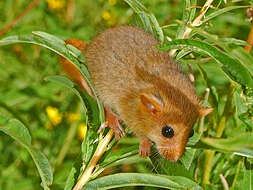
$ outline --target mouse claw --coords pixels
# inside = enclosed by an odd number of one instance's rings
[[[121,124],[120,125],[120,121],[121,121],[117,115],[112,112],[109,108],[105,107],[105,110],[106,122],[101,125],[98,132],[101,132],[104,128],[109,127],[112,129],[113,129],[115,136],[116,140],[118,140],[125,135],[124,129],[123,128]]]
[[[125,134],[124,130],[119,121],[119,120],[114,121],[116,122],[115,126],[112,127],[112,128],[114,131],[116,140],[118,140],[122,137],[126,135]]]
[[[101,133],[107,126],[108,128],[108,122],[105,122],[101,124],[97,132],[97,133]]]
[[[146,157],[150,156],[151,154],[151,148],[152,144],[149,140],[145,138],[146,139],[141,139],[141,141],[139,147],[139,154],[140,156],[145,158]]]

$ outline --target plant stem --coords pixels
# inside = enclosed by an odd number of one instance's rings
[[[70,147],[71,142],[73,139],[75,135],[78,124],[76,122],[72,124],[69,129],[67,135],[65,139],[62,147],[60,151],[56,160],[56,164],[55,162],[56,167],[60,165],[64,159]]]
[[[81,190],[83,187],[89,180],[96,165],[99,160],[105,151],[106,151],[107,147],[107,146],[110,142],[112,138],[114,133],[112,129],[110,129],[106,136],[100,141],[94,154],[90,162],[84,172],[78,180],[78,181],[74,187],[73,190]]]
[[[76,5],[75,0],[69,0],[67,4],[67,9],[65,19],[67,23],[71,23],[74,18],[75,13],[75,9]]]
[[[227,120],[231,115],[231,110],[233,98],[234,91],[235,93],[235,88],[234,84],[231,83],[230,85],[229,92],[227,96],[227,99],[222,116],[217,127],[216,132],[216,137],[219,138],[221,137],[224,131]],[[207,150],[205,151],[204,152],[205,156],[204,165],[204,169],[202,181],[203,184],[210,184],[210,174],[212,167],[212,161],[214,157],[215,153],[215,151],[211,150]]]
[[[240,171],[241,167],[241,166],[243,163],[243,159],[241,159],[238,164],[236,170],[235,174],[231,188],[232,189],[234,189],[235,186],[237,181],[236,181]]]
[[[204,116],[200,118],[200,123],[198,132],[201,136],[203,134],[204,130],[204,124],[205,116]],[[207,102],[208,100],[209,95],[210,93],[210,89],[208,88],[206,88],[206,91],[204,101]]]
[[[16,18],[8,25],[0,31],[0,37],[6,33],[17,24],[19,20],[20,20],[28,13],[38,4],[40,0],[34,0],[34,1],[30,3],[26,9]]]
[[[207,150],[205,151],[204,152],[205,156],[204,167],[203,179],[202,180],[203,184],[210,184],[209,178],[210,180],[210,175],[212,167],[212,161],[215,154],[215,151],[211,150]],[[224,130],[227,119],[227,117],[226,116],[222,116],[218,125],[216,133],[216,137],[221,137]]]
[[[247,45],[246,45],[244,49],[247,50],[245,51],[249,53],[252,47],[253,43],[253,23],[252,23],[250,32],[248,38],[247,43],[249,44]]]
[[[222,136],[225,126],[227,120],[226,116],[222,116],[222,118],[220,120],[219,124],[217,128],[216,134],[216,138],[217,136],[218,138]]]
[[[229,190],[229,186],[225,178],[221,173],[219,176],[222,182],[223,186],[225,190]]]
[[[191,26],[195,27],[196,26],[200,26],[202,24],[201,20],[204,16],[207,11],[213,2],[213,0],[207,0],[206,2],[200,11],[199,15],[195,18],[191,25]],[[187,26],[182,36],[182,39],[186,39],[190,33],[191,33],[192,29],[188,27]],[[173,56],[177,50],[175,49],[174,49],[170,51],[170,55]]]
[[[207,0],[206,2],[200,11],[199,15],[198,15],[192,23],[191,25],[194,27],[196,26],[200,26],[202,24],[201,20],[204,16],[207,11],[211,5],[213,1],[214,0]],[[186,28],[186,29],[183,35],[183,38],[187,38],[187,37],[190,33],[192,30],[191,28],[187,27]]]
[[[205,150],[204,153],[205,155],[204,168],[203,167],[204,171],[202,181],[203,184],[210,184],[210,180],[209,182],[212,166],[212,162],[215,152],[216,151],[209,150]]]

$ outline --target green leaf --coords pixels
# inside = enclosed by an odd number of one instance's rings
[[[70,48],[69,49],[69,45],[67,49],[67,46],[64,41],[50,34],[43,32],[37,31],[32,33],[35,35],[29,35],[11,36],[0,40],[0,46],[11,44],[20,43],[29,43],[39,45],[46,48],[51,50],[62,56],[68,60],[83,74],[88,73],[88,71],[84,72],[81,71],[79,61],[75,58],[79,58],[81,53],[80,51],[76,49],[73,51],[74,47]],[[89,80],[89,76],[83,75],[87,80]],[[84,60],[80,60],[81,62]]]
[[[153,34],[153,30],[148,16],[144,11],[140,11],[138,14],[140,17],[145,30],[150,33]]]
[[[152,174],[132,173],[117,173],[119,174],[115,174],[99,178],[89,182],[88,184],[84,186],[83,190],[104,190],[123,187],[135,186],[156,187],[168,189],[198,189],[202,189],[200,186],[191,180],[187,178],[179,176],[168,176]]]
[[[94,89],[91,81],[90,80],[90,76],[88,71],[86,67],[85,66],[81,66],[77,58],[81,58],[81,52],[75,48],[73,47],[67,46],[64,41],[50,34],[48,34],[44,32],[37,31],[32,33],[35,35],[31,35],[11,36],[0,40],[0,46],[17,43],[30,43],[42,46],[43,47],[47,48],[53,51],[67,59],[80,71],[88,83],[95,96],[98,105],[99,111],[100,124],[101,123],[105,121],[103,105],[101,103]],[[65,80],[60,79],[69,87],[70,83]],[[83,106],[85,113],[87,112],[87,109]],[[79,61],[83,63],[84,59],[84,58]],[[80,97],[76,91],[76,90],[73,91]],[[60,81],[57,78],[58,82]]]
[[[234,48],[231,52],[232,55],[240,62],[241,62],[241,64],[245,65],[250,72],[252,76],[253,74],[253,59],[252,55],[248,53],[241,47],[236,47],[238,48]]]
[[[203,79],[205,84],[210,90],[210,94],[213,101],[213,106],[215,106],[215,108],[218,108],[219,104],[219,98],[216,88],[210,84],[210,80],[207,76],[207,74],[205,70],[203,68],[201,64],[196,64],[197,67]]]
[[[201,136],[201,135],[197,133],[193,133],[195,134],[190,138],[189,139],[187,143],[187,146],[193,146],[194,145],[200,140]]]
[[[97,137],[97,133],[93,131],[89,130],[87,130],[85,138],[82,143],[81,148],[82,155],[83,165],[87,166],[87,165],[92,157],[93,154],[95,150],[96,146],[96,144],[94,142]]]
[[[234,100],[236,107],[236,113],[239,119],[248,127],[251,132],[253,128],[253,122],[249,114],[250,112],[249,106],[253,104],[249,102],[248,102],[246,97],[241,88],[239,88],[235,91],[234,96]]]
[[[30,154],[39,172],[42,181],[42,185],[45,190],[49,190],[48,186],[52,184],[53,180],[53,176],[51,167],[46,157],[40,152],[34,149],[31,145],[31,137],[28,130],[27,129],[21,122],[15,119],[8,119],[2,116],[0,116],[0,131],[4,131],[3,132],[11,137],[23,146]]]
[[[163,31],[158,22],[155,16],[153,15],[155,14],[150,13],[150,20],[153,26],[154,26],[153,28],[155,32],[155,35],[157,36],[158,42],[159,40],[162,44],[164,41],[164,36]]]
[[[137,6],[139,10],[142,10],[147,12],[148,11],[146,7],[141,3],[140,4],[139,0],[133,0],[133,3],[134,1],[136,8]]]
[[[171,175],[175,175],[182,176],[193,179],[194,167],[190,167],[193,165],[193,161],[196,151],[196,150],[191,148],[191,146],[194,146],[200,139],[201,135],[197,133],[193,133],[195,134],[188,140],[186,150],[182,158],[180,158],[180,162],[176,162],[174,163],[167,160],[163,158],[159,155],[157,155],[157,150],[152,149],[152,155],[150,158],[154,167],[157,173]]]
[[[73,165],[71,169],[67,179],[66,182],[64,189],[65,190],[72,190],[72,189],[76,182],[80,174],[80,169],[82,166],[82,162],[81,155],[79,155],[77,159]]]
[[[47,41],[51,43],[51,42],[60,46],[66,45],[65,44],[64,40],[61,39],[45,32],[39,31],[34,31],[33,34],[34,34],[41,37],[41,38],[46,39],[47,39]]]
[[[253,82],[252,77],[249,71],[239,62],[233,58],[222,52],[216,48],[206,43],[195,40],[183,39],[179,39],[171,42],[167,42],[164,46],[159,47],[160,50],[165,50],[167,51],[171,49],[175,49],[187,47],[191,47],[192,49],[206,54],[214,59],[226,74],[228,74],[231,79],[245,86],[249,86],[249,87],[253,88]]]
[[[38,31],[33,33],[37,35],[29,35],[11,36],[0,40],[0,46],[18,43],[29,43],[39,45],[46,48],[51,50],[64,57],[74,64],[79,70],[79,64],[78,60],[71,55],[66,47],[66,45],[64,41],[52,35],[42,32],[40,32]],[[49,37],[47,38],[42,38],[40,37]]]
[[[82,72],[80,68],[80,64],[78,60],[80,57],[80,62],[84,62],[84,58],[81,56],[82,54],[79,50],[72,46],[68,45],[61,39],[53,35],[43,32],[39,31],[35,31],[34,33],[33,31],[33,35],[29,35],[11,36],[0,40],[0,46],[11,44],[20,43],[30,43],[42,46],[51,50],[62,56],[68,60],[82,73],[88,73],[88,71]],[[88,80],[89,80],[89,76],[84,75],[84,77]]]
[[[74,84],[71,80],[64,76],[50,76],[45,78],[46,81],[50,81],[59,83],[68,88],[75,94],[76,94],[80,101],[82,106],[85,118],[86,123],[88,123],[89,120],[89,124],[92,125],[91,127],[97,126],[94,129],[96,132],[99,125],[101,122],[99,124],[99,119],[100,117],[104,117],[103,105],[99,103],[100,106],[102,110],[102,112],[100,111],[98,106],[93,98],[81,89],[74,85]],[[89,113],[88,111],[89,109]]]
[[[252,163],[246,161],[240,160],[238,163],[235,177],[233,182],[232,187],[231,189],[236,190],[247,189],[251,190],[252,189],[253,175],[252,176],[253,167]]]
[[[78,170],[74,167],[72,167],[67,179],[64,189],[65,190],[71,190],[72,189],[74,185],[76,180],[75,179],[75,175],[77,171]]]
[[[196,151],[197,151],[196,149],[192,149],[188,147],[187,146],[184,154],[183,157],[180,158],[181,163],[184,165],[187,170],[189,170],[195,156]]]
[[[145,30],[154,35],[157,38],[158,42],[159,40],[162,44],[164,40],[164,36],[163,31],[158,22],[156,18],[153,13],[149,12],[146,7],[137,0],[125,0],[125,1],[133,10],[139,17],[140,18],[142,23]]]
[[[131,0],[124,0],[134,11],[135,13],[139,13],[139,9],[140,10],[136,4]]]
[[[149,159],[143,158],[138,155],[138,154],[132,155],[133,156],[122,157],[122,158],[115,161],[110,164],[107,165],[102,168],[98,169],[98,172],[97,170],[96,175],[99,174],[105,170],[105,169],[118,166],[121,165],[125,165],[138,164],[142,162],[143,163],[145,163],[145,165],[150,165],[150,163]]]
[[[74,87],[74,83],[69,79],[67,77],[61,76],[55,75],[57,76],[49,76],[44,79],[47,81],[51,81],[59,83],[69,88],[73,88]]]
[[[6,122],[0,122],[0,130],[10,136],[14,139],[19,143],[24,146],[27,145],[31,145],[31,137],[27,128],[19,121],[15,119],[12,119],[8,120],[8,119],[4,121]],[[3,120],[3,118],[4,117],[0,116],[1,120]]]
[[[252,7],[252,5],[247,5],[249,6],[232,6],[223,8],[216,11],[210,14],[205,17],[204,18],[202,22],[203,23],[204,23],[222,14],[235,9],[246,8]]]
[[[204,37],[205,38],[207,38],[203,41],[207,41],[210,44],[214,44],[218,46],[223,49],[228,53],[231,51],[229,47],[228,49],[228,45],[221,40],[218,40],[218,36],[213,34],[211,34],[202,29],[197,27],[193,27],[190,25],[178,20],[175,21],[180,24],[182,26],[187,27],[192,29],[191,36],[192,37],[197,34],[198,34]]]
[[[87,108],[84,101],[82,97],[78,91],[78,90],[74,88],[74,84],[71,80],[64,76],[50,76],[45,78],[46,81],[51,81],[59,83],[72,90],[73,93],[77,95],[80,100],[81,101],[83,110],[85,115],[87,115]]]
[[[123,149],[119,149],[118,151],[114,152],[110,152],[102,163],[100,163],[101,167],[104,167],[113,163],[117,161],[134,155],[138,155],[138,146],[134,146],[136,145],[128,147],[127,147]]]
[[[246,42],[246,41],[234,38],[221,38],[219,39],[223,42],[226,42],[228,44],[233,44],[241,46],[245,46],[249,44]]]
[[[85,58],[82,52],[75,47],[69,44],[66,44],[66,48],[69,50],[70,54],[74,56],[76,58],[82,63],[85,63]]]
[[[191,3],[190,7],[191,5],[189,18],[188,22],[191,23],[193,20],[195,16],[196,10],[197,0],[191,0]],[[189,9],[189,7],[186,7],[186,9]]]
[[[220,138],[212,138],[208,137],[204,138],[201,138],[201,142],[205,144],[210,146],[210,148],[215,149],[222,151],[228,152],[232,152],[235,154],[247,157],[253,158],[253,133],[251,132],[247,132],[249,133],[243,133],[237,136],[224,139]]]
[[[178,60],[179,60],[185,56],[191,53],[192,51],[192,49],[185,48],[183,49],[179,52],[177,53],[179,54],[177,54],[175,59]]]
[[[120,165],[131,164],[136,164],[141,162],[150,163],[150,161],[151,160],[140,157],[138,153],[138,146],[136,145],[134,146],[126,147],[118,150],[114,152],[110,152],[110,153],[106,155],[105,159],[100,163],[99,164],[100,168],[98,169],[94,175],[94,177],[98,176],[101,173],[106,169]]]
[[[155,157],[152,155],[150,158],[153,164],[153,166],[156,172],[160,174],[163,174],[171,176],[181,176],[186,177],[190,179],[194,179],[194,170],[193,166],[187,169],[185,166],[187,166],[187,163],[177,162],[171,162],[163,158],[159,155]]]
[[[32,147],[27,147],[27,149],[32,157],[35,163],[41,177],[42,181],[42,185],[44,188],[45,189],[49,189],[48,186],[52,185],[53,179],[53,175],[51,167],[49,162],[45,155],[39,151],[36,150]]]
[[[196,12],[193,10],[191,10],[187,8],[191,6],[191,1],[189,0],[185,0],[184,3],[184,7],[183,12],[182,19],[181,19],[183,23],[188,23],[193,16],[194,18],[194,15],[192,15]],[[177,34],[176,38],[178,39],[183,37],[184,32],[186,29],[186,27],[184,26],[180,26],[179,28],[178,26]],[[196,4],[196,1],[192,2],[194,3],[195,2]]]

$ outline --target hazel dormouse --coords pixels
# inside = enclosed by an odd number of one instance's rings
[[[90,44],[84,44],[82,41],[74,39],[66,41],[82,51],[86,58],[86,62],[95,89],[105,108],[107,125],[114,130],[116,138],[119,139],[124,133],[120,121],[124,121],[136,135],[140,139],[139,154],[144,157],[151,155],[151,143],[154,142],[157,149],[163,157],[173,162],[178,160],[183,155],[188,138],[197,119],[210,113],[213,108],[204,108],[196,95],[194,87],[188,78],[182,71],[178,65],[170,56],[168,52],[162,52],[157,49],[158,42],[155,37],[143,30],[137,27],[127,26],[120,26],[113,28],[109,28],[94,38]],[[72,66],[68,61],[62,58],[61,63],[66,73],[92,96],[92,93],[86,82],[77,69]]]

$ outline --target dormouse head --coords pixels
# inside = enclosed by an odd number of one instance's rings
[[[205,109],[199,104],[195,104],[189,100],[187,96],[174,89],[167,89],[166,91],[157,89],[153,89],[153,90],[141,93],[140,95],[139,114],[142,119],[142,124],[145,131],[145,135],[156,144],[157,149],[162,156],[171,161],[176,161],[183,155],[185,148],[186,143],[188,139],[191,135],[193,131],[193,126],[197,119],[208,114],[212,112],[212,108]]]
[[[203,108],[203,107],[195,93],[194,87],[187,77],[182,73],[180,69],[176,67],[175,64],[170,64],[175,66],[172,68],[164,68],[165,72],[153,70],[148,72],[145,68],[136,66],[136,71],[139,81],[146,85],[145,88],[140,89],[138,95],[139,103],[137,107],[137,116],[140,120],[144,135],[156,144],[157,149],[162,156],[171,161],[176,161],[183,155],[187,141],[192,132],[193,126],[197,119],[210,113],[214,109],[210,108]]]

